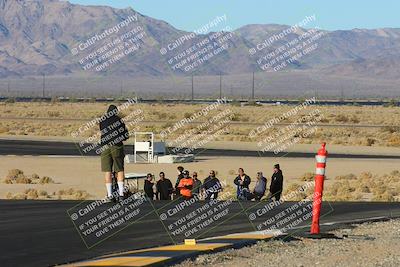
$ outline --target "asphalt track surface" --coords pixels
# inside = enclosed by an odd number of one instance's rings
[[[167,226],[176,223],[178,219],[184,217],[205,206],[207,202],[199,202],[191,204],[165,220],[161,220],[162,215],[174,210],[180,202],[145,202],[140,207],[143,216],[133,222],[129,222],[122,230],[88,249],[73,223],[69,214],[81,208],[92,202],[64,201],[20,201],[0,200],[0,266],[48,266],[80,260],[111,253],[170,244],[180,242],[186,238],[184,234],[173,234]],[[229,203],[229,213],[201,231],[190,236],[189,238],[202,238],[232,233],[253,231],[264,222],[271,218],[275,218],[285,210],[294,206],[296,202],[288,202],[275,206],[267,212],[262,212],[267,202],[234,202]],[[343,222],[379,217],[392,218],[400,216],[400,205],[396,203],[390,203],[324,202],[321,214],[321,224],[329,222],[329,225],[321,226],[321,232],[344,226]],[[288,231],[295,236],[304,234],[310,228],[302,228]],[[109,203],[99,206],[98,212],[108,209],[114,204]],[[307,219],[296,226],[307,226],[311,220]],[[261,214],[255,219],[250,221],[251,214]],[[288,215],[280,217],[279,221],[283,221]],[[72,208],[80,203],[78,207]]]
[[[45,155],[74,156],[96,156],[95,150],[91,150],[89,153],[84,153],[79,144],[72,142],[48,141],[15,140],[14,140],[0,139],[0,155],[26,155],[41,156]],[[245,150],[213,149],[197,149],[190,153],[197,155],[206,156],[222,156],[245,157],[291,157],[295,158],[314,157],[316,153],[292,152],[288,153],[284,152],[275,154],[271,151],[265,152]],[[366,155],[344,154],[335,154],[329,154],[329,158],[357,158],[390,159],[400,159],[400,156],[390,155]],[[125,154],[133,154],[133,145],[129,146],[125,146]],[[186,149],[180,149],[181,153]]]

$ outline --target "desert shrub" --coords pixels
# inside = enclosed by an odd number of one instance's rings
[[[381,195],[385,193],[387,189],[386,186],[382,185],[378,186],[377,186],[373,188],[372,187],[372,191],[375,196],[377,196]]]
[[[189,112],[185,112],[184,114],[184,118],[189,119],[192,115],[193,114]]]
[[[44,199],[50,198],[49,194],[46,191],[42,190],[39,191],[35,189],[31,188],[25,190],[21,193],[18,193],[14,194],[10,192],[7,193],[6,196],[7,199],[15,199],[24,200],[29,199],[27,200]]]
[[[368,185],[364,184],[360,184],[360,187],[359,185],[358,190],[362,193],[371,193],[371,191]]]
[[[302,200],[306,198],[313,193],[309,194],[310,192],[304,190],[301,185],[296,183],[292,183],[285,189],[283,193],[285,197],[286,200],[291,201],[298,201]]]
[[[372,200],[375,201],[391,202],[395,201],[394,197],[391,195],[387,193],[383,193],[385,194],[375,195],[374,196]]]
[[[74,194],[74,199],[80,200],[84,200],[88,198],[90,195],[89,193],[84,190],[77,190]]]
[[[223,186],[223,191],[221,195],[219,195],[219,199],[224,200],[226,200],[234,198],[236,195],[236,187],[235,187],[230,184],[225,184],[227,185]]]
[[[381,130],[383,132],[393,133],[400,132],[400,127],[398,126],[384,126],[386,127],[382,127]]]
[[[31,179],[27,178],[24,174],[22,170],[18,169],[10,169],[8,173],[3,182],[7,184],[17,184],[15,183],[24,184],[29,184],[33,181]]]
[[[3,183],[8,184],[12,184],[13,182],[14,181],[9,178],[7,176],[5,179],[4,177]]]
[[[27,199],[26,194],[20,193],[14,194],[10,192],[9,191],[6,195],[6,199],[24,200]]]
[[[32,182],[32,180],[27,177],[24,176],[24,175],[20,175],[16,178],[14,183],[19,184],[31,184]]]
[[[236,113],[235,113],[231,115],[231,121],[240,121],[240,114]]]
[[[8,178],[15,179],[18,175],[22,175],[24,174],[22,170],[18,169],[12,169],[8,171],[8,175],[7,176]]]
[[[321,118],[320,121],[320,123],[328,123],[331,121],[327,118]]]
[[[336,116],[335,120],[338,122],[348,122],[349,120],[349,119],[346,115],[340,114]]]
[[[314,173],[308,172],[306,173],[305,173],[298,179],[301,181],[313,181],[314,179]]]
[[[39,192],[39,196],[42,197],[47,197],[45,198],[49,197],[49,196],[47,192],[48,191],[40,190]]]
[[[395,176],[400,176],[400,171],[398,170],[393,170],[390,174],[390,175]]]
[[[52,178],[45,176],[41,178],[38,174],[33,174],[29,177],[25,175],[23,171],[19,169],[10,169],[8,173],[3,182],[7,184],[45,184],[54,183],[54,181]]]
[[[369,172],[363,172],[359,175],[359,179],[364,180],[369,180],[373,179],[373,175]]]
[[[5,133],[7,133],[9,130],[10,129],[4,126],[0,126],[0,134]]]
[[[47,112],[49,117],[59,117],[61,113],[58,111],[49,111]]]
[[[359,123],[360,121],[357,116],[353,115],[350,119],[351,122],[354,123]]]
[[[158,113],[158,118],[159,120],[163,120],[167,119],[168,115],[167,113]]]
[[[84,200],[90,197],[90,195],[87,191],[83,190],[76,190],[72,188],[71,188],[64,190],[60,190],[55,194],[52,195],[56,195],[58,199],[69,199],[80,200]]]
[[[24,192],[25,196],[26,194],[26,199],[37,199],[39,198],[39,194],[37,190],[35,189],[26,189]]]
[[[334,179],[337,180],[353,180],[357,179],[357,176],[353,174],[349,174],[347,175],[340,175],[335,177]]]
[[[38,183],[41,184],[47,184],[54,183],[53,179],[49,177],[45,176],[41,178],[40,178]]]
[[[372,146],[376,141],[375,139],[371,138],[366,138],[364,142],[363,141],[363,145],[370,146]]]
[[[394,146],[400,146],[400,135],[394,135],[390,137],[388,141],[389,145]]]

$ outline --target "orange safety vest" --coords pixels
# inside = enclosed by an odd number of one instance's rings
[[[193,187],[194,183],[193,179],[189,177],[190,178],[182,178],[179,183],[178,186],[178,187],[180,190],[180,194],[184,197],[188,198],[192,197],[192,191],[191,191]],[[191,188],[187,188],[184,186],[191,186]]]

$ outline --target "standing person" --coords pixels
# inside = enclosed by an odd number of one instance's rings
[[[257,180],[254,189],[249,198],[249,200],[255,199],[257,201],[261,200],[265,193],[266,192],[267,180],[263,175],[264,174],[260,171],[258,172],[257,173]]]
[[[153,188],[154,184],[153,179],[154,178],[152,174],[150,173],[148,173],[146,179],[144,183],[144,191],[146,195],[149,199],[154,200],[154,192]]]
[[[234,183],[237,187],[237,199],[240,200],[245,200],[247,199],[250,192],[249,187],[251,180],[249,176],[245,174],[244,170],[243,168],[239,168],[238,172],[238,176],[235,178]]]
[[[193,195],[198,197],[200,195],[200,191],[202,187],[202,182],[198,179],[198,175],[197,172],[193,172],[192,176],[194,184],[193,186],[192,193]]]
[[[159,176],[160,178],[156,185],[156,198],[159,200],[171,200],[171,196],[173,191],[173,186],[170,180],[166,178],[164,172],[160,172]]]
[[[183,176],[178,185],[178,188],[180,192],[180,194],[184,199],[188,199],[192,198],[192,191],[194,183],[192,178],[189,175],[189,171],[186,170],[182,172]]]
[[[222,186],[219,180],[216,176],[216,174],[214,170],[211,170],[208,177],[204,180],[203,187],[203,189],[205,193],[205,200],[209,201],[209,200],[218,198],[218,194],[221,190],[222,192]]]
[[[106,202],[110,202],[115,199],[112,193],[112,180],[111,173],[116,171],[119,197],[119,201],[124,200],[124,156],[125,158],[123,142],[129,138],[129,133],[124,123],[118,114],[118,108],[114,105],[110,105],[106,113],[101,118],[99,125],[101,136],[100,144],[101,146],[101,169],[105,174],[105,182],[107,193]]]
[[[178,166],[177,169],[178,174],[177,179],[175,185],[175,197],[176,199],[179,198],[180,194],[180,191],[178,187],[179,184],[181,179],[183,178],[183,174],[184,168],[182,166]]]
[[[274,197],[276,201],[279,201],[280,199],[283,187],[283,174],[280,168],[280,164],[276,164],[274,165],[273,174],[271,178],[270,190],[270,194],[269,198],[271,199]]]

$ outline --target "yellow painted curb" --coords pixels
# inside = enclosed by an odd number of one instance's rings
[[[134,267],[143,266],[147,266],[151,264],[160,263],[172,258],[168,257],[138,257],[134,256],[136,257],[120,257],[108,258],[97,260],[88,261],[77,263],[70,265],[65,265],[68,266],[74,266],[78,267],[91,266],[130,266]]]

